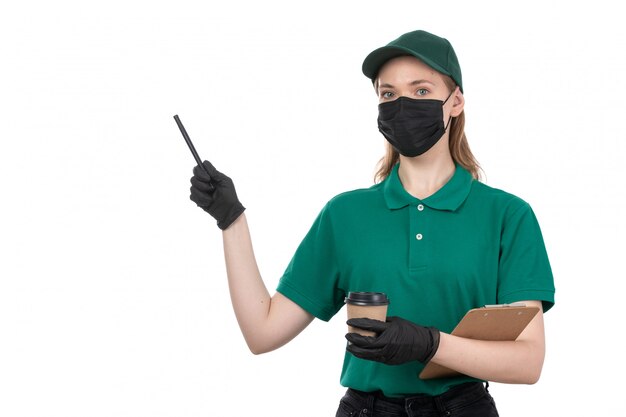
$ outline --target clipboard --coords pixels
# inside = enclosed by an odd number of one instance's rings
[[[514,341],[522,332],[539,311],[539,307],[528,307],[521,303],[490,305],[469,310],[451,333],[456,336],[477,340],[500,341]],[[428,379],[457,376],[462,374],[438,364],[429,362],[419,375],[420,379]]]

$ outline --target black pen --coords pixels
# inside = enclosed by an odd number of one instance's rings
[[[174,118],[188,146],[190,150],[198,165],[204,170],[206,174],[210,176],[206,168],[203,164],[191,140],[178,116],[179,115],[173,115]],[[211,193],[214,189],[213,184],[209,183]]]

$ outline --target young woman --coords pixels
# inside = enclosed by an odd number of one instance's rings
[[[232,304],[249,349],[256,354],[275,350],[299,334],[315,317],[328,321],[343,305],[346,294],[351,291],[385,292],[391,300],[387,322],[353,318],[351,326],[375,331],[375,338],[349,333],[341,381],[348,389],[341,401],[336,416],[372,415],[397,416],[423,415],[497,416],[495,405],[483,382],[489,381],[528,384],[538,381],[544,360],[544,338],[543,313],[554,304],[554,288],[551,270],[538,223],[529,205],[517,197],[479,182],[479,167],[470,150],[464,132],[464,101],[461,71],[454,50],[447,40],[423,31],[413,31],[368,54],[362,72],[372,80],[379,102],[378,128],[389,143],[373,187],[341,193],[326,204],[295,253],[272,297],[266,289],[256,264],[243,206],[239,202],[232,181],[205,161],[209,176],[196,166],[192,180],[191,199],[215,217],[222,232]],[[470,340],[448,334],[468,310],[488,304],[521,302],[541,310],[516,341],[504,342]],[[424,380],[418,376],[429,360],[460,372],[463,376]]]

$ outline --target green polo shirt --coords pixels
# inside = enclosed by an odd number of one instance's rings
[[[424,326],[433,326],[449,334],[468,310],[488,304],[498,304],[526,300],[542,300],[545,312],[554,305],[554,287],[551,269],[539,226],[531,207],[518,197],[486,185],[473,179],[468,171],[458,165],[452,178],[436,193],[422,200],[413,197],[401,186],[397,164],[386,180],[369,188],[350,191],[336,196],[325,205],[295,253],[278,285],[278,291],[318,318],[328,321],[343,307],[346,294],[351,291],[385,292],[390,299],[388,315],[401,317]],[[451,386],[476,379],[465,377],[422,380],[418,377],[424,365],[416,361],[392,366],[360,359],[346,352],[341,378],[342,385],[363,391],[382,390],[387,397],[422,393],[437,395],[447,391]]]

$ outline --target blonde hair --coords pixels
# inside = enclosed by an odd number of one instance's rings
[[[470,150],[469,144],[464,131],[465,120],[464,109],[457,117],[453,117],[449,126],[449,148],[453,161],[469,171],[474,179],[479,180],[482,178],[482,170],[478,162]],[[387,178],[399,160],[399,153],[395,150],[391,144],[387,142],[385,155],[379,160],[374,179],[375,183],[381,182]],[[456,83],[449,77],[442,74],[444,81],[450,92],[456,88]],[[376,79],[375,88],[377,89],[378,82]]]

